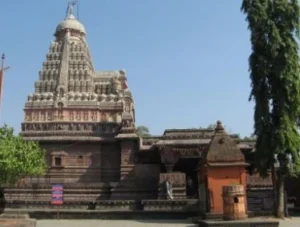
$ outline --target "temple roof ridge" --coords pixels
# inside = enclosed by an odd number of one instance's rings
[[[208,147],[208,149],[206,155],[206,162],[209,163],[214,163],[235,162],[244,162],[245,160],[244,156],[241,151],[237,144],[237,142],[232,138],[230,136],[225,130],[221,121],[217,121],[217,125],[213,136]]]

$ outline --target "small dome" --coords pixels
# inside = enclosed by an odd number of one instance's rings
[[[56,29],[56,33],[61,32],[59,31],[67,29],[79,31],[80,32],[86,34],[86,32],[84,26],[72,15],[71,15],[57,25]]]

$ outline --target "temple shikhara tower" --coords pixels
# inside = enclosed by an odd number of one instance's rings
[[[53,184],[64,185],[64,199],[63,208],[89,209],[104,210],[110,209],[117,210],[172,211],[214,213],[221,214],[223,210],[222,186],[238,185],[241,193],[251,190],[252,185],[260,187],[258,178],[247,173],[248,163],[256,141],[238,139],[236,135],[228,134],[219,120],[215,129],[166,129],[163,135],[140,138],[135,131],[135,110],[133,96],[127,84],[126,70],[100,71],[95,70],[86,38],[87,33],[83,25],[75,16],[76,6],[74,2],[69,4],[65,19],[56,26],[54,37],[34,85],[33,93],[29,94],[24,107],[24,120],[22,124],[22,134],[27,141],[38,141],[46,151],[48,169],[45,176],[37,177],[25,177],[14,187],[6,189],[7,206],[13,208],[17,207],[41,210],[41,206],[54,209],[51,205],[51,188]],[[264,206],[264,210],[272,208],[272,203],[261,202]],[[266,192],[261,199],[274,198]],[[239,207],[246,209],[244,202],[240,202]],[[254,207],[248,202],[248,208]],[[249,201],[242,197],[241,201]],[[266,188],[265,182],[261,184]]]
[[[126,81],[126,74],[125,70],[107,71],[95,71],[86,39],[86,31],[83,25],[75,18],[73,4],[69,4],[66,18],[58,24],[54,34],[55,38],[51,44],[45,60],[39,73],[39,77],[34,86],[34,93],[29,95],[25,107],[25,118],[22,127],[22,133],[27,140],[39,141],[48,151],[49,165],[55,169],[50,170],[49,177],[53,180],[67,182],[77,182],[79,177],[82,177],[81,181],[87,182],[96,179],[100,181],[112,180],[117,182],[120,176],[119,167],[129,161],[121,160],[118,153],[120,149],[134,149],[134,143],[129,145],[118,138],[136,137],[134,122],[134,102]],[[83,177],[82,176],[86,166],[93,166],[92,170]],[[65,167],[63,172],[55,167]],[[59,170],[64,174],[56,174]]]
[[[119,127],[123,128],[126,133],[134,133],[134,130],[128,130],[134,127],[134,104],[131,92],[127,87],[126,78],[126,73],[124,70],[108,71],[99,72],[95,71],[86,39],[86,32],[84,26],[74,17],[72,4],[70,5],[66,19],[57,25],[55,33],[55,38],[52,42],[41,70],[39,73],[39,78],[35,83],[35,89],[34,93],[29,95],[28,100],[25,105],[25,118],[22,127],[23,134],[28,139],[43,141],[73,141],[82,140],[99,141],[101,137],[111,137],[119,133]]]

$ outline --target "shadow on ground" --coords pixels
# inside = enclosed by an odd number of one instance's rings
[[[139,219],[141,220],[134,220],[134,221],[146,224],[154,224],[152,225],[158,224],[160,226],[164,226],[164,224],[168,225],[173,224],[174,226],[178,225],[183,226],[181,225],[186,224],[186,227],[194,227],[199,226],[192,223],[194,222],[190,219],[176,220],[169,220],[159,219],[153,220],[155,219],[147,220]]]

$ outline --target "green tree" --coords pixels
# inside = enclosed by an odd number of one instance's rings
[[[247,140],[256,140],[256,136],[254,135],[249,135],[251,136],[246,136],[242,139]]]
[[[215,124],[210,124],[206,127],[204,127],[200,126],[199,129],[213,129],[214,130],[215,129],[217,125]]]
[[[275,214],[278,217],[284,217],[284,180],[286,176],[293,174],[299,174],[300,170],[300,159],[299,155],[300,139],[297,129],[297,120],[299,119],[300,99],[300,77],[298,49],[297,41],[300,23],[299,22],[300,13],[298,0],[243,0],[241,9],[246,15],[251,35],[252,52],[249,58],[250,74],[252,90],[251,91],[250,100],[254,100],[255,104],[254,119],[254,134],[256,137],[256,152],[257,168],[262,176],[266,176],[269,170],[274,168],[274,163],[278,160],[279,168],[273,171],[274,175],[273,179],[276,193]]]
[[[151,136],[150,132],[148,128],[148,127],[141,125],[139,126],[137,126],[136,130],[136,134],[140,137],[144,137]]]
[[[209,124],[207,127],[207,129],[211,129],[215,130],[215,129],[217,125],[215,124]]]
[[[36,176],[45,174],[46,168],[45,151],[40,147],[38,143],[34,142],[25,141],[21,136],[13,134],[13,129],[6,126],[0,128],[0,187],[4,187],[6,186],[15,184],[19,179],[25,176]]]

